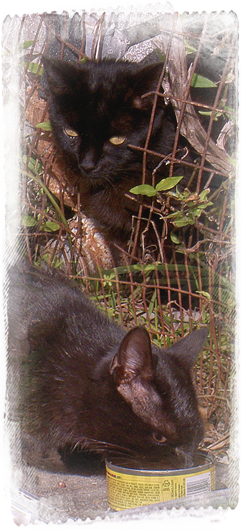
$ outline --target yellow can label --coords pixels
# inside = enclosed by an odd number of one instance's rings
[[[146,476],[148,475],[140,476],[117,472],[113,471],[107,467],[108,504],[113,509],[117,511],[130,508],[177,499],[181,497],[185,497],[189,495],[205,493],[204,492],[215,490],[215,467],[213,466],[208,470],[186,475]]]

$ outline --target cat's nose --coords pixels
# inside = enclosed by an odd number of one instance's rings
[[[85,154],[85,156],[80,160],[79,164],[79,168],[85,172],[88,173],[92,171],[96,166],[96,165],[98,158],[97,153],[96,155],[95,151],[90,151]]]
[[[184,468],[189,468],[194,466],[194,455],[192,450],[188,451],[186,451],[182,449],[179,447],[180,448],[176,448],[175,451],[180,461],[181,466]]]

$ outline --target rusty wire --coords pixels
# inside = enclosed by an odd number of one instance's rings
[[[82,245],[83,233],[80,207],[81,199],[78,193],[76,204],[72,209],[72,216],[67,228],[65,223],[56,217],[51,208],[46,212],[47,197],[44,191],[37,193],[39,186],[31,180],[29,165],[32,159],[42,162],[43,169],[42,176],[44,185],[54,193],[51,183],[54,177],[58,185],[57,194],[61,211],[64,212],[66,204],[71,208],[71,195],[68,191],[69,181],[56,170],[58,158],[50,133],[45,133],[36,127],[37,123],[48,120],[48,103],[38,95],[41,88],[39,72],[42,62],[34,75],[29,73],[41,27],[46,27],[46,36],[43,48],[43,54],[48,50],[50,39],[54,37],[61,45],[60,58],[64,57],[64,50],[68,48],[76,53],[77,61],[84,57],[86,35],[85,18],[82,18],[83,36],[79,48],[67,41],[67,14],[63,15],[63,35],[58,35],[52,25],[52,18],[42,14],[20,77],[20,83],[27,86],[25,106],[32,129],[31,141],[22,139],[27,155],[25,167],[29,179],[23,179],[22,190],[23,209],[39,221],[30,230],[23,226],[20,230],[20,239],[24,240],[29,261],[43,260],[48,254],[48,265],[54,267],[60,255],[64,264],[64,271],[67,276],[78,279],[92,298],[109,314],[125,326],[146,325],[154,341],[165,347],[200,325],[206,324],[210,327],[209,344],[201,358],[196,374],[199,393],[208,409],[209,418],[214,416],[217,425],[227,428],[229,413],[229,382],[234,338],[231,333],[235,311],[233,306],[229,309],[222,293],[221,272],[232,284],[232,227],[228,225],[230,202],[229,189],[233,182],[223,175],[226,188],[221,186],[213,195],[214,199],[220,201],[220,212],[210,220],[208,212],[195,222],[196,242],[191,228],[187,245],[178,253],[174,244],[167,242],[167,230],[164,222],[163,233],[157,234],[153,213],[163,217],[171,198],[164,198],[163,202],[152,200],[149,206],[149,216],[146,232],[152,229],[156,235],[160,269],[153,261],[146,262],[136,256],[136,250],[142,240],[145,248],[145,238],[141,232],[142,207],[146,207],[144,196],[139,203],[139,212],[133,226],[133,238],[131,251],[123,251],[124,274],[116,267],[103,268],[103,262],[97,257],[94,270],[90,270]],[[189,167],[198,173],[195,192],[197,196],[202,189],[202,176],[204,172],[210,175],[211,182],[214,169],[208,165],[205,157],[211,135],[215,112],[224,112],[220,105],[220,96],[222,92],[228,67],[228,54],[213,106],[189,100],[191,76],[187,83],[184,96],[179,102],[181,106],[173,150],[170,154],[170,175],[172,175],[174,163]],[[204,150],[198,161],[193,163],[178,158],[177,147],[183,118],[187,104],[211,111]],[[160,92],[168,61],[173,35],[179,35],[179,31],[175,29],[175,17],[170,35],[164,66],[154,96],[154,102],[145,147],[130,146],[143,152],[143,171],[139,181],[145,183],[147,156],[153,155],[166,162],[166,156],[148,149],[158,98],[166,96]],[[92,57],[99,58],[104,16],[97,21],[92,48]],[[199,44],[192,67],[194,73],[205,39],[210,40],[206,32],[207,20],[199,39]],[[59,229],[52,233],[41,230],[42,222],[52,220],[59,225]],[[20,26],[18,41],[22,43],[26,21],[24,16]],[[31,120],[31,113],[34,106],[33,100],[39,104],[38,117]],[[165,259],[166,244],[171,257],[169,262]],[[208,274],[205,282],[203,274],[206,262]],[[72,245],[68,246],[67,236],[72,238]],[[222,176],[222,172],[215,169],[215,174]],[[140,266],[139,272],[134,268],[135,264]],[[189,38],[188,32],[180,37]],[[234,39],[230,45],[230,51],[234,46]],[[77,265],[74,271],[73,262]],[[148,264],[154,266],[148,269]]]

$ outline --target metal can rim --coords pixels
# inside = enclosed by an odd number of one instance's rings
[[[208,470],[214,466],[215,462],[215,456],[206,451],[202,450],[198,450],[197,455],[205,460],[205,463],[191,468],[173,469],[159,469],[155,470],[151,469],[141,469],[129,467],[121,466],[111,462],[108,457],[106,460],[106,467],[110,470],[116,472],[133,475],[142,476],[172,476],[183,475],[196,474]]]

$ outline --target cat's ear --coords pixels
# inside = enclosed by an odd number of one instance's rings
[[[207,326],[195,331],[177,342],[171,347],[166,349],[166,353],[167,352],[176,356],[180,360],[181,360],[186,367],[191,368],[193,367],[196,361],[199,354],[203,348],[207,340],[208,330]]]
[[[143,379],[151,379],[153,372],[152,357],[151,344],[149,335],[145,328],[137,327],[128,332],[122,341],[118,352],[113,359],[110,368],[110,372],[113,376],[116,384],[127,383],[139,376]]]
[[[73,66],[60,60],[56,59],[49,59],[45,57],[42,57],[43,67],[44,65],[44,71],[46,75],[48,86],[51,93],[56,96],[61,95],[66,91],[69,90],[69,79],[71,71],[73,68]]]
[[[153,104],[154,94],[147,96],[143,98],[143,95],[151,92],[155,92],[157,88],[158,82],[162,73],[163,65],[158,63],[159,64],[149,65],[141,69],[133,74],[132,82],[132,89],[129,95],[132,99],[132,103],[133,107],[140,109],[146,108]],[[165,106],[164,98],[160,97],[158,99],[159,106]],[[160,92],[163,92],[162,88],[160,88]]]

